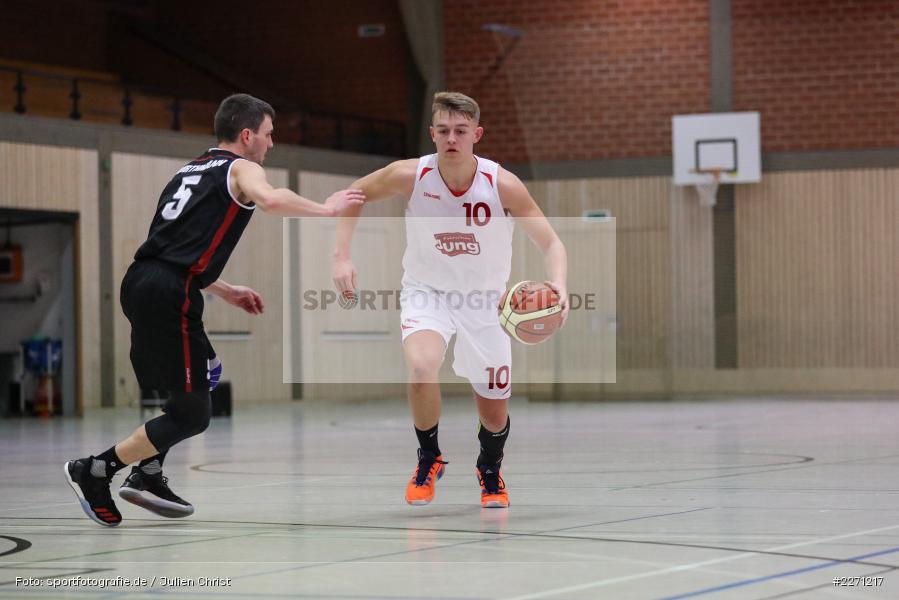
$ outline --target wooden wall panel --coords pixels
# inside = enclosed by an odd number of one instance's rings
[[[0,142],[0,179],[3,183],[3,208],[15,208],[77,212],[81,211],[83,200],[77,193],[73,193],[73,183],[79,191],[83,178],[97,180],[97,171],[89,172],[90,156],[96,165],[96,151],[49,146]],[[96,196],[92,201],[96,207]]]
[[[616,220],[617,256],[617,366],[619,370],[642,369],[664,369],[670,365],[671,306],[670,298],[671,280],[669,225],[670,179],[662,177],[642,178],[611,178],[579,180],[547,181],[532,187],[535,198],[549,216],[580,216],[586,209],[607,209]]]
[[[310,290],[320,297],[322,290],[334,290],[331,275],[336,220],[304,217],[300,222],[299,267],[301,298],[292,300],[296,316],[301,319],[301,351],[302,372],[299,376],[304,385],[304,398],[364,397],[371,398],[404,393],[405,367],[402,350],[398,310],[381,311],[381,300],[376,300],[376,311],[346,310],[333,303],[323,310],[304,310],[302,294]],[[358,273],[360,290],[399,289],[402,272],[401,263],[405,240],[403,227],[404,199],[393,198],[366,205],[356,228],[351,256]],[[300,194],[319,202],[323,201],[333,192],[349,186],[356,178],[302,171],[299,178]]]
[[[761,184],[737,187],[737,227],[739,362],[741,368],[899,368],[899,303],[894,302],[899,292],[899,244],[896,233],[899,229],[899,212],[895,199],[899,169],[766,174]]]
[[[76,258],[79,270],[76,293],[81,294],[76,302],[79,320],[78,392],[83,407],[99,406],[100,382],[99,329],[99,307],[98,180],[98,156],[96,151],[53,146],[0,142],[0,207],[10,208],[73,212],[79,215],[77,230],[78,245]]]
[[[603,222],[587,222],[582,219],[580,210],[566,210],[566,216],[555,216],[557,209],[553,208],[547,219],[565,246],[568,259],[568,287],[574,309],[570,311],[567,323],[562,333],[539,345],[525,346],[513,341],[513,373],[515,382],[528,384],[531,393],[553,382],[599,383],[615,381],[617,360],[616,344],[617,312],[616,274],[617,254],[616,224],[614,220]],[[516,223],[515,237],[513,243],[513,266],[509,286],[526,279],[542,281],[548,277],[542,252],[528,239],[520,219]],[[534,182],[527,185],[532,195],[541,204],[570,201],[572,189],[579,194],[578,188],[567,188],[561,193],[547,190],[555,185],[551,182]],[[584,306],[589,301],[589,310]]]
[[[77,260],[79,265],[76,293],[76,305],[79,311],[79,321],[77,330],[80,334],[79,344],[80,358],[79,362],[81,403],[82,408],[99,406],[101,389],[100,324],[100,289],[99,220],[98,201],[99,197],[98,154],[91,150],[78,150],[81,164],[80,175],[70,189],[70,194],[74,189],[79,199],[78,250]]]
[[[874,391],[891,388],[899,372],[899,288],[899,211],[893,193],[899,186],[898,169],[861,169],[825,172],[766,173],[761,184],[736,186],[738,347],[740,370],[724,372],[714,370],[710,211],[697,205],[690,189],[672,188],[669,177],[615,178],[530,182],[528,187],[549,216],[579,216],[584,209],[608,209],[616,219],[616,278],[614,306],[617,317],[617,383],[596,388],[609,395],[708,392]],[[0,142],[0,179],[4,191],[0,206],[14,208],[79,212],[80,395],[86,408],[99,405],[99,300],[98,161],[96,151]],[[249,332],[249,340],[216,341],[239,402],[290,398],[290,386],[282,383],[283,283],[281,273],[284,221],[259,212],[251,222],[223,277],[233,283],[250,285],[262,293],[268,308],[262,317],[250,317],[216,299],[207,303],[207,326],[212,331]],[[301,352],[309,375],[349,359],[373,369],[403,369],[398,327],[382,316],[368,319],[335,311],[323,319],[304,315]],[[116,290],[135,250],[146,235],[160,190],[183,161],[115,152],[113,156],[113,264]],[[332,220],[305,221],[301,238],[302,284],[330,285]],[[115,367],[119,403],[136,401],[137,388],[128,358],[128,324],[117,307],[115,329]],[[399,278],[402,240],[390,235],[378,252],[354,256],[362,273],[381,269],[382,276]],[[354,178],[303,171],[300,176],[301,193],[319,202]],[[526,259],[529,243],[518,235],[514,277],[533,277],[539,261]],[[364,343],[325,337],[323,333],[368,329],[388,334]],[[367,206],[367,216],[403,217],[401,199]],[[332,385],[326,393],[342,397],[371,396],[372,386]],[[516,347],[515,364],[527,367],[535,354]],[[270,180],[277,185],[287,185],[287,171],[268,169]],[[372,219],[359,230],[377,238],[382,224]],[[402,385],[382,388],[375,395],[402,393]]]
[[[671,193],[671,295],[672,316],[671,325],[671,363],[673,369],[714,369],[715,361],[714,281],[713,258],[712,209],[700,205],[695,189],[689,187],[671,186]]]

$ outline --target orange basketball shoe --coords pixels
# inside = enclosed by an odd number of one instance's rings
[[[476,471],[481,489],[481,505],[485,508],[505,508],[509,506],[509,498],[500,470],[500,463],[490,465],[488,464],[477,465]]]
[[[442,455],[436,455],[432,452],[419,449],[418,454],[419,460],[418,465],[407,487],[405,497],[407,503],[411,505],[427,505],[433,500],[435,493],[436,481],[443,476],[447,462],[442,460]]]

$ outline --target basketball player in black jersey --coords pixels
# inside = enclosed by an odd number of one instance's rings
[[[222,101],[213,121],[219,144],[179,170],[163,191],[146,241],[140,247],[123,280],[120,299],[124,313],[131,323],[131,360],[141,388],[164,390],[170,394],[162,415],[143,424],[126,439],[98,455],[68,461],[63,469],[87,516],[103,526],[116,526],[122,519],[109,491],[113,475],[128,464],[138,462],[120,489],[120,497],[168,518],[192,515],[194,507],[173,493],[162,474],[162,462],[171,446],[208,428],[211,413],[209,367],[213,354],[202,321],[204,290],[254,315],[264,312],[263,299],[251,288],[226,283],[218,278],[256,208],[278,216],[336,216],[347,208],[364,202],[364,195],[359,190],[341,190],[319,205],[286,189],[275,189],[268,183],[261,165],[272,142],[274,110],[269,104],[246,94],[235,94]]]

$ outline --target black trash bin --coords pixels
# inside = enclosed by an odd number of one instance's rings
[[[232,413],[232,388],[230,382],[226,381],[221,381],[211,393],[212,407],[212,416],[223,416],[230,417]]]

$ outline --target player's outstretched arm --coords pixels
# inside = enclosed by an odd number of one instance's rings
[[[286,188],[273,188],[267,180],[263,168],[259,165],[250,161],[241,160],[234,163],[231,172],[231,188],[236,197],[243,203],[254,203],[265,212],[284,217],[319,216],[336,216],[353,206],[360,206],[365,200],[364,194],[357,189],[342,190],[334,193],[322,204],[307,199]]]
[[[399,195],[410,197],[414,186],[418,159],[408,159],[394,162],[354,182],[350,188],[362,191],[367,201],[381,200]],[[360,204],[348,208],[338,219],[332,273],[332,278],[338,291],[342,293],[352,292],[357,286],[357,273],[350,257],[351,241],[362,208]]]
[[[228,283],[221,279],[218,279],[203,290],[203,291],[211,293],[221,298],[230,304],[239,307],[251,314],[262,314],[264,311],[264,304],[261,296],[254,290],[246,286],[234,285]]]
[[[563,308],[563,325],[568,315],[567,276],[567,253],[564,245],[525,186],[516,175],[500,167],[498,178],[499,195],[504,208],[508,209],[511,214],[544,256],[544,264],[548,279],[545,283],[559,295],[560,303]]]

